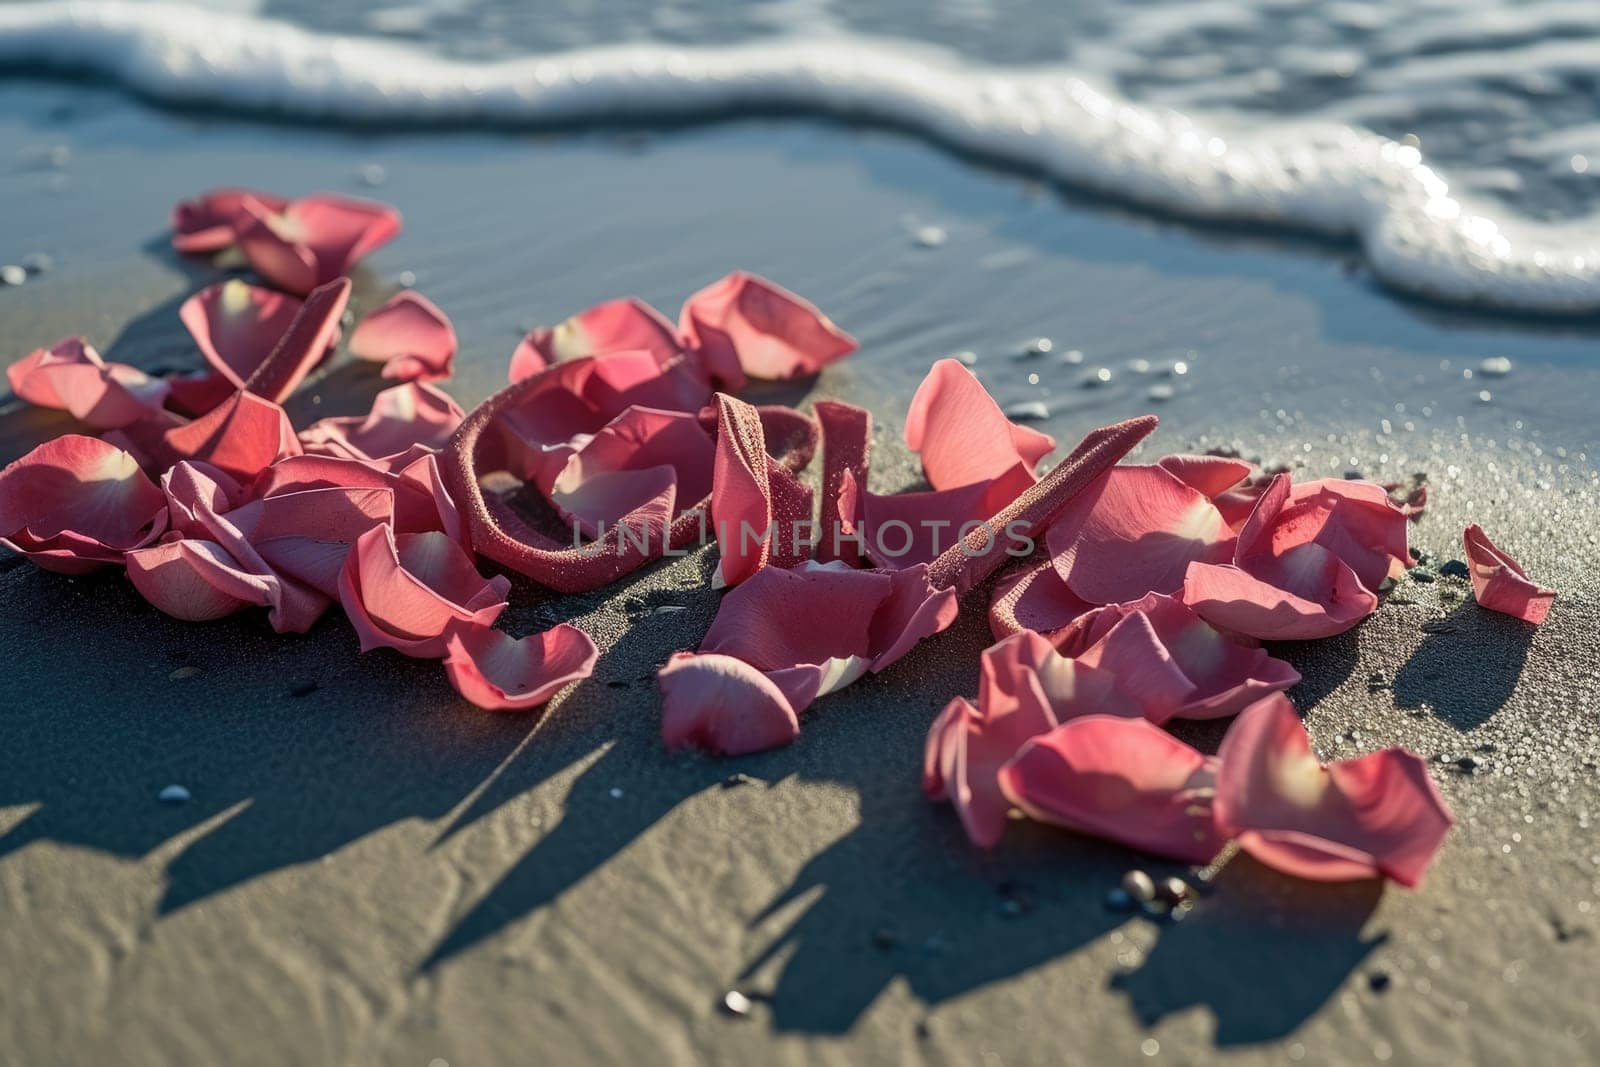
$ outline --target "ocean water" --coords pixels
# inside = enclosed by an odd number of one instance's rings
[[[1204,0],[1188,3],[1019,0],[825,0],[517,3],[512,0],[436,0],[387,6],[302,0],[209,4],[0,2],[0,71],[102,79],[169,106],[234,110],[314,123],[525,126],[674,122],[753,112],[781,112],[894,126],[949,147],[1164,213],[1354,238],[1377,275],[1393,287],[1445,301],[1526,311],[1588,314],[1600,309],[1600,6],[1592,3],[1288,2],[1281,0]]]

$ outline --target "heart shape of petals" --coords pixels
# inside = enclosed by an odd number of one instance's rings
[[[357,261],[398,235],[402,219],[393,206],[329,194],[314,194],[276,207],[253,197],[242,197],[239,206],[247,217],[238,225],[236,242],[251,267],[269,283],[292,293],[303,294],[348,274]]]
[[[1297,711],[1285,697],[1276,693],[1244,710],[1230,728],[1219,750],[1215,811],[1219,827],[1257,860],[1294,876],[1321,881],[1342,881],[1384,876],[1410,888],[1418,885],[1454,820],[1420,758],[1404,749],[1392,748],[1324,766],[1317,761]]]
[[[305,451],[322,455],[369,461],[379,461],[406,453],[417,445],[437,450],[445,445],[464,419],[465,413],[448,394],[429,384],[413,381],[390,387],[378,393],[367,416],[331,416],[313,423],[298,435]]]
[[[1208,497],[1157,464],[1116,467],[1074,501],[1048,529],[1045,540],[1058,574],[1073,594],[1093,604],[1112,604],[1135,599],[1149,592],[1168,594],[1181,589],[1190,562],[1218,563],[1232,560],[1235,536]]]
[[[999,771],[1028,740],[1055,728],[1063,721],[1116,708],[1121,714],[1123,701],[1110,674],[1060,656],[1046,639],[1034,633],[1022,633],[993,645],[982,655],[978,707],[959,697],[953,700],[932,724],[925,749],[922,788],[931,801],[949,800],[954,806],[971,841],[982,848],[994,847],[1002,836],[1012,805],[999,788]]]
[[[239,279],[230,279],[201,290],[184,301],[179,310],[179,317],[209,365],[234,388],[240,388],[277,348],[303,307],[301,299],[270,289],[251,285]],[[332,318],[336,330],[338,318],[336,313]]]
[[[178,252],[192,254],[222,251],[235,243],[239,229],[252,219],[244,207],[245,200],[251,200],[269,212],[283,212],[288,205],[288,199],[262,192],[239,188],[220,188],[209,191],[196,199],[179,201],[171,212],[172,244]]]
[[[126,364],[108,363],[81,337],[68,337],[47,349],[38,349],[7,367],[7,378],[16,397],[36,406],[66,411],[83,424],[98,430],[119,429],[159,412],[170,389],[166,383]]]
[[[557,362],[624,351],[647,351],[659,365],[665,365],[681,354],[683,349],[673,324],[647,303],[636,298],[621,298],[597,305],[571,317],[554,327],[536,327],[525,336],[514,351],[509,370],[509,380],[514,383]]]
[[[580,629],[569,624],[561,624],[543,632],[517,639],[491,627],[470,627],[448,635],[444,665],[448,679],[458,693],[473,704],[486,710],[520,710],[540,706],[569,684],[590,676],[599,656],[593,640]]]
[[[166,497],[148,478],[131,455],[103,440],[69,433],[45,442],[0,471],[0,543],[24,554],[42,568],[66,574],[83,574],[108,564],[122,563],[125,553],[152,543],[166,528],[168,517]]]
[[[956,359],[943,359],[934,364],[911,400],[904,431],[905,444],[920,455],[924,477],[934,490],[956,489],[1005,477],[1020,469],[1022,475],[1032,482],[1036,464],[1056,447],[1053,437],[1010,421],[974,375]]]
[[[685,346],[693,350],[712,378],[728,390],[741,390],[748,379],[781,380],[811,374],[857,350],[858,344],[809,301],[768,280],[742,271],[735,271],[691,296],[682,306],[678,328]]]
[[[507,605],[510,582],[500,574],[486,580],[478,573],[469,554],[442,533],[432,532],[395,535],[392,526],[384,523],[361,536],[347,556],[338,583],[339,598],[358,635],[363,652],[386,646],[416,658],[442,658],[448,654],[449,637],[474,627],[489,627]]]
[[[421,295],[409,290],[402,290],[383,305],[363,318],[351,334],[349,350],[355,358],[382,363],[382,377],[428,382],[449,379],[457,346],[457,338],[451,321],[438,307]]]
[[[1213,803],[1219,760],[1208,757],[1146,720],[1107,715],[1090,715],[1069,720],[1052,730],[1028,741],[997,773],[1003,797],[1033,819],[1120,843],[1160,856],[1194,864],[1207,864],[1216,857],[1226,840],[1214,824]]]
[[[1556,591],[1539,585],[1529,579],[1517,561],[1493,543],[1480,526],[1474,523],[1465,529],[1463,539],[1474,595],[1480,606],[1538,625],[1543,623],[1556,596]]]
[[[1129,617],[1141,616],[1167,664],[1182,678],[1175,701],[1163,698],[1146,705],[1145,716],[1160,726],[1173,719],[1216,719],[1233,715],[1267,695],[1288,688],[1300,681],[1301,675],[1287,663],[1273,657],[1257,645],[1232,638],[1214,628],[1178,598],[1152,593],[1134,602],[1103,607],[1086,614],[1052,638],[1063,655],[1083,658],[1118,673],[1148,680],[1163,673],[1152,668],[1156,660],[1131,657],[1120,664],[1109,661],[1113,654],[1108,647]],[[1131,682],[1123,688],[1133,694],[1137,686]]]
[[[1326,531],[1335,545],[1354,550],[1360,563],[1374,573],[1379,558],[1392,559],[1382,549],[1364,548],[1329,523],[1321,508],[1330,501],[1319,494],[1309,509],[1290,509],[1291,488],[1288,474],[1279,474],[1263,494],[1238,537],[1233,564],[1191,563],[1185,575],[1182,599],[1207,621],[1225,630],[1264,640],[1318,639],[1347,631],[1377,609],[1377,595],[1335,550],[1317,541]],[[1404,516],[1394,511],[1404,534]]]

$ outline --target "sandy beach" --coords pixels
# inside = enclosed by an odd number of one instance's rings
[[[917,465],[898,436],[911,393],[933,360],[963,350],[1001,404],[1041,401],[1063,450],[1091,426],[1154,410],[1163,425],[1141,454],[1225,447],[1314,476],[1426,477],[1432,496],[1412,539],[1432,560],[1369,620],[1338,639],[1274,647],[1305,676],[1290,694],[1325,759],[1403,744],[1425,757],[1458,822],[1421,889],[1297,882],[1238,855],[1183,924],[1165,924],[1105,908],[1124,871],[1186,872],[1120,847],[1025,823],[986,856],[917,787],[927,725],[950,696],[975,692],[977,653],[990,642],[980,591],[958,624],[885,672],[817,703],[793,747],[732,760],[664,751],[655,667],[700,640],[716,611],[711,548],[588,595],[556,596],[518,581],[502,625],[518,635],[572,620],[602,647],[597,671],[536,714],[487,714],[458,699],[436,664],[358,648],[337,610],[305,636],[274,635],[258,612],[197,626],[160,615],[113,572],[73,580],[0,559],[0,970],[0,1061],[23,1063],[561,1063],[1583,1062],[1600,1041],[1592,1006],[1600,922],[1600,606],[1596,322],[1499,318],[1416,303],[1385,292],[1345,246],[1157,219],[957,159],[897,134],[794,120],[569,135],[336,133],[159,113],[98,90],[11,82],[0,85],[0,182],[8,219],[0,261],[44,252],[52,268],[0,297],[9,360],[69,333],[87,333],[109,357],[151,370],[200,367],[175,308],[216,272],[171,253],[163,220],[175,198],[224,183],[381,196],[406,213],[406,233],[356,273],[356,308],[374,308],[408,277],[454,318],[462,350],[449,392],[468,409],[498,388],[520,333],[619,294],[668,306],[735,266],[760,272],[812,298],[862,341],[861,353],[801,385],[768,388],[786,403],[841,396],[875,411],[874,488],[914,485]],[[1561,598],[1539,629],[1478,609],[1464,580],[1436,575],[1476,520]],[[362,411],[381,384],[375,370],[339,359],[287,405],[296,419]],[[0,461],[12,460],[68,422],[9,400],[0,409]],[[1018,358],[1033,337],[1053,339],[1049,357]],[[186,805],[157,801],[171,783],[190,790]],[[1485,377],[1486,357],[1509,357],[1510,374]],[[751,1002],[744,1016],[721,1007],[735,989]],[[1217,726],[1184,734],[1214,748]]]

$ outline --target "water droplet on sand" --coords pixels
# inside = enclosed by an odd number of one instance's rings
[[[158,800],[163,803],[174,805],[184,804],[190,801],[191,797],[190,791],[182,785],[173,784],[165,787],[158,793]]]

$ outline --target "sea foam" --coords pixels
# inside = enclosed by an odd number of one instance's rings
[[[219,108],[299,120],[352,124],[528,126],[690,120],[757,111],[820,116],[895,126],[947,146],[1156,210],[1198,219],[1271,225],[1356,239],[1378,277],[1396,288],[1442,300],[1528,311],[1587,313],[1600,310],[1600,229],[1591,218],[1551,225],[1460,196],[1416,149],[1360,129],[1324,122],[1199,118],[1128,102],[1062,69],[984,67],[929,47],[862,37],[790,38],[712,47],[630,44],[484,62],[451,59],[398,43],[320,34],[278,21],[176,5],[103,2],[41,2],[0,6],[0,71],[91,74],[170,106]]]

